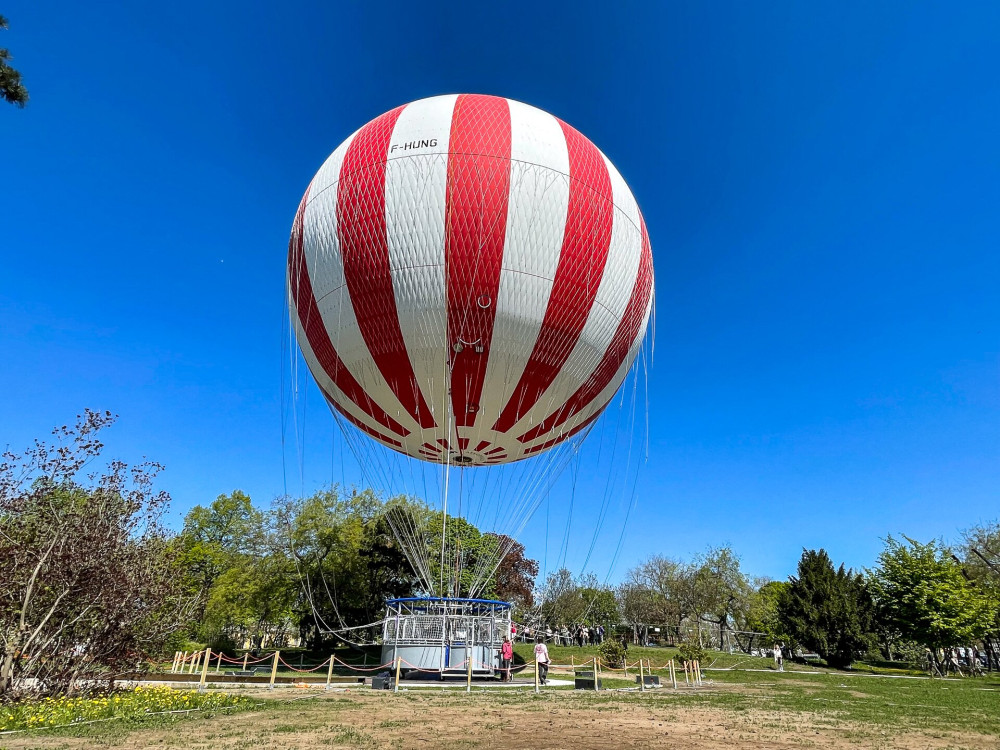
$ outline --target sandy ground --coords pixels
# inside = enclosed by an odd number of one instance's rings
[[[406,692],[398,694],[353,690],[320,695],[315,701],[298,701],[256,712],[181,721],[173,725],[90,737],[0,736],[0,748],[143,748],[182,747],[186,750],[235,750],[239,748],[444,748],[605,750],[609,748],[671,748],[675,750],[728,750],[817,747],[844,750],[862,748],[917,750],[924,748],[997,748],[996,738],[940,732],[889,732],[797,713],[784,716],[764,711],[740,711],[679,704],[673,692],[661,691],[627,697],[608,693],[600,700],[574,692],[549,693],[536,700],[524,695],[500,703],[495,693]],[[270,697],[287,702],[302,696],[278,690]]]

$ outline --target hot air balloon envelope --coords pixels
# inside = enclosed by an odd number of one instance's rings
[[[472,466],[507,463],[538,454],[587,428],[599,416],[625,378],[643,339],[652,305],[653,271],[649,241],[639,207],[617,169],[590,141],[560,119],[520,102],[486,95],[447,95],[421,100],[393,109],[363,126],[337,148],[313,178],[295,215],[288,258],[288,295],[297,339],[310,371],[333,409],[377,442],[418,459]]]

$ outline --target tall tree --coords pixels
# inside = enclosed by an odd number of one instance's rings
[[[220,495],[207,507],[199,505],[191,509],[185,517],[183,529],[177,541],[181,551],[181,562],[190,586],[199,594],[202,605],[206,601],[211,587],[219,576],[242,562],[244,558],[261,555],[264,538],[264,522],[262,514],[254,508],[250,497],[239,489],[229,494]]]
[[[337,485],[303,499],[284,498],[276,504],[273,520],[277,537],[292,560],[303,594],[304,605],[300,617],[300,628],[311,645],[318,646],[327,633],[348,627],[374,622],[384,613],[385,599],[409,595],[413,591],[415,580],[409,564],[390,533],[382,512],[384,505],[372,490],[344,492]]]
[[[696,594],[696,606],[701,619],[713,624],[719,628],[719,649],[724,648],[724,630],[745,623],[754,588],[748,576],[741,570],[739,558],[729,546],[719,548],[712,548],[696,559],[696,570],[694,576],[694,587]]]
[[[74,426],[55,429],[55,443],[38,442],[22,456],[5,453],[0,463],[0,702],[19,689],[45,693],[72,693],[82,686],[81,678],[97,672],[111,679],[136,669],[137,661],[156,653],[187,617],[186,598],[178,587],[161,520],[170,496],[152,488],[159,466],[150,462],[131,467],[112,461],[105,472],[82,482],[79,473],[104,449],[98,434],[115,420],[109,413],[86,412]]]
[[[790,583],[781,581],[770,581],[760,586],[751,598],[747,616],[747,629],[752,632],[763,633],[765,638],[772,643],[779,641],[786,642],[792,640],[780,618],[779,603],[787,594]],[[752,647],[748,642],[747,649]]]
[[[491,589],[494,595],[503,600],[512,602],[522,610],[530,608],[534,603],[533,594],[535,579],[539,571],[538,561],[525,557],[525,546],[505,535],[485,534],[486,538],[492,538],[497,546],[508,551],[503,557],[497,567]]]
[[[959,551],[962,556],[962,568],[977,589],[984,593],[993,603],[996,614],[990,627],[983,639],[992,669],[1000,669],[1000,522],[995,521],[974,526],[963,533],[963,542]]]
[[[880,616],[895,627],[903,636],[931,649],[967,645],[982,638],[994,623],[997,606],[988,594],[979,589],[964,575],[960,565],[952,558],[950,551],[933,542],[923,544],[907,538],[903,543],[889,536],[872,575],[872,581]]]
[[[569,570],[563,568],[548,575],[542,594],[542,600],[539,607],[542,620],[552,626],[581,624],[586,625],[612,625],[619,623],[620,617],[614,591],[600,583],[594,574],[582,574],[575,578]]]
[[[814,650],[832,666],[843,668],[868,651],[873,642],[874,618],[874,606],[863,577],[842,566],[835,570],[827,553],[822,550],[805,550],[798,564],[798,576],[790,578],[790,584],[781,596],[778,607],[780,620],[786,631],[801,645]]]
[[[13,58],[8,49],[0,48],[0,96],[6,101],[23,108],[29,99],[28,91],[21,82],[21,74],[8,63]],[[9,28],[7,19],[0,14],[0,30],[5,30]]]

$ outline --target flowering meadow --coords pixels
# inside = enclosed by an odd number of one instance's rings
[[[0,731],[18,730],[69,725],[98,719],[119,718],[139,718],[153,713],[194,709],[206,710],[228,708],[249,708],[252,704],[251,698],[214,692],[201,693],[188,690],[179,690],[166,686],[141,686],[129,691],[118,692],[107,696],[91,698],[57,697],[23,702],[0,706]]]

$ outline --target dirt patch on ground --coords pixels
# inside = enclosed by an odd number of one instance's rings
[[[180,721],[172,725],[82,737],[52,736],[0,736],[1,748],[87,748],[99,746],[135,749],[181,747],[185,750],[234,750],[246,748],[401,748],[445,748],[606,750],[610,748],[668,748],[675,750],[730,750],[817,747],[850,750],[867,747],[906,750],[953,747],[981,748],[997,746],[994,738],[946,733],[898,732],[846,724],[830,717],[690,705],[671,690],[644,694],[551,692],[537,697],[530,694],[462,693],[439,691],[392,693],[355,690],[291,702],[292,695],[277,693],[272,697],[283,704],[251,712]]]

